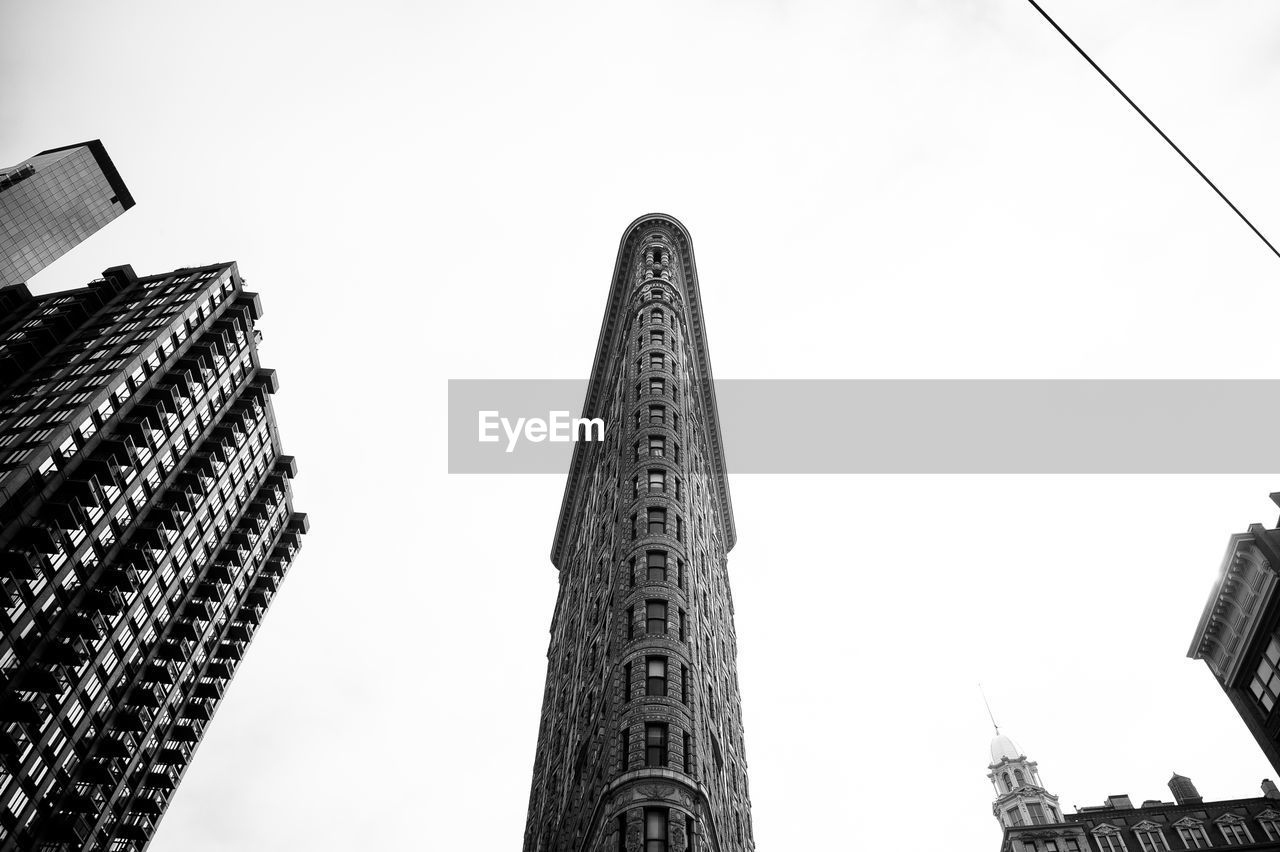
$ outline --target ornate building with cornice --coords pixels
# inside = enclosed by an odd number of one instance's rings
[[[547,675],[524,842],[524,852],[745,852],[754,849],[736,665],[736,643],[726,558],[736,537],[692,245],[687,230],[672,217],[655,214],[636,219],[622,237],[582,416],[605,419],[605,440],[576,443],[551,555],[561,584],[551,623]]]
[[[1247,532],[1231,536],[1213,591],[1205,605],[1187,656],[1203,660],[1274,768],[1280,773],[1280,666],[1280,588],[1277,584],[1277,571],[1280,566],[1280,531],[1252,523]],[[1280,505],[1280,492],[1270,496]]]

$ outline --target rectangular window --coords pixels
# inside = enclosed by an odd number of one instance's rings
[[[1046,823],[1044,811],[1040,803],[1034,802],[1029,802],[1027,806],[1031,819],[1032,823],[1036,825],[1042,825]]]
[[[1065,838],[1065,852],[1081,852],[1081,848],[1078,839],[1074,838]]]
[[[1253,842],[1251,836],[1247,836],[1245,828],[1240,823],[1220,823],[1219,827],[1228,845],[1242,845]]]
[[[681,608],[678,612],[679,622],[679,638],[681,642],[686,641],[686,612]]]
[[[651,345],[656,345],[660,346],[664,344],[664,334],[662,330],[651,330],[650,335],[650,341]]]
[[[649,381],[649,394],[659,396],[663,395],[665,388],[665,381],[660,378],[651,378]]]
[[[665,406],[650,406],[648,410],[649,414],[649,423],[661,425],[665,422]]]
[[[650,535],[666,535],[666,510],[661,508],[651,508],[647,508],[647,533]]]
[[[681,681],[681,702],[687,705],[689,703],[688,684],[688,673],[687,666],[681,665],[680,673]]]
[[[624,666],[623,681],[623,685],[624,701],[628,702],[632,700],[631,688],[632,680],[632,664],[627,662]]]
[[[644,808],[644,852],[668,852],[667,834],[668,810],[664,808]]]
[[[1270,712],[1280,697],[1280,643],[1273,635],[1258,665],[1250,685],[1250,689],[1255,698],[1265,711]]]
[[[657,697],[667,697],[667,657],[647,657],[646,662],[647,677],[646,686],[646,695]]]
[[[655,457],[664,457],[665,453],[665,437],[658,435],[651,435],[648,439],[648,451],[650,456]]]
[[[663,551],[648,551],[646,555],[647,563],[647,582],[652,583],[661,582],[665,582],[667,577],[667,554]]]
[[[1159,831],[1153,829],[1151,830],[1139,830],[1135,832],[1139,840],[1140,845],[1143,852],[1169,852],[1169,848],[1165,842],[1163,836]]]
[[[660,635],[666,633],[667,605],[665,601],[657,600],[648,600],[646,604],[646,630],[649,635]]]
[[[623,728],[620,734],[619,751],[619,772],[625,772],[629,766],[629,752],[630,728]]]
[[[665,472],[660,469],[650,469],[648,472],[648,490],[651,492],[664,492],[666,489],[666,481]]]
[[[666,767],[668,763],[668,749],[667,736],[668,726],[664,723],[647,723],[645,727],[645,739],[646,743],[645,760],[645,767]]]
[[[665,365],[664,362],[664,356],[660,353],[650,353],[650,369],[659,370],[663,370]]]

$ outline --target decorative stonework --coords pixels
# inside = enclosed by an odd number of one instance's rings
[[[666,824],[668,849],[687,850],[692,835],[706,836],[698,852],[753,852],[727,556],[734,532],[691,247],[682,225],[667,216],[637,219],[624,235],[582,417],[603,416],[610,441],[576,444],[553,549],[560,585],[548,650],[548,671],[524,844],[526,852],[615,852],[620,838],[628,850],[645,842],[645,825]],[[654,657],[661,663],[655,676],[649,666]]]

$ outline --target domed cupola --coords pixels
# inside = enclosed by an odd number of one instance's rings
[[[989,778],[998,796],[993,804],[993,813],[1003,826],[1037,825],[1063,822],[1057,796],[1045,789],[1039,776],[1036,762],[1028,759],[1009,736],[1000,733],[998,727],[990,745]]]

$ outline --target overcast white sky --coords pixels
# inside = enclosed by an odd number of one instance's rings
[[[680,217],[694,236],[714,367],[719,378],[1277,378],[1280,263],[1022,0],[862,0],[858,2],[228,3],[41,2],[10,7],[1,59],[0,162],[11,165],[45,148],[101,137],[139,205],[31,283],[38,293],[83,284],[111,265],[130,262],[142,275],[233,258],[265,302],[263,361],[281,374],[276,404],[286,449],[300,458],[295,500],[313,528],[157,835],[154,850],[518,849],[526,810],[556,578],[548,556],[564,478],[447,476],[444,413],[447,378],[585,378],[590,365],[619,236],[633,217],[656,209]],[[1068,811],[1116,793],[1165,798],[1172,770],[1192,776],[1208,799],[1255,795],[1269,768],[1203,664],[1183,658],[1230,534],[1275,516],[1276,471],[1254,476],[731,476],[740,542],[731,556],[756,839],[761,850],[885,848],[995,850],[1000,837],[985,776],[990,729],[975,683],[983,680],[1003,726],[1035,760]],[[1280,6],[1265,0],[1056,0],[1048,8],[1273,239],[1280,237]],[[778,414],[779,440],[840,440],[842,425]]]

